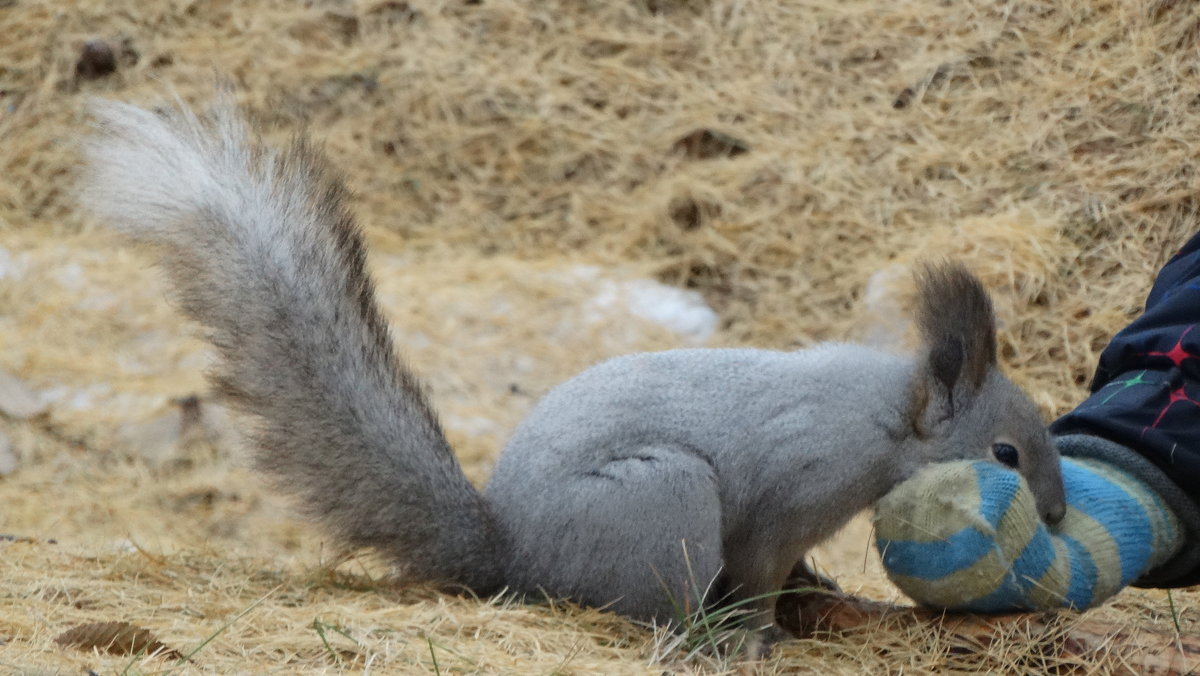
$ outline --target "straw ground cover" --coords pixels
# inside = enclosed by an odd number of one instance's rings
[[[165,2],[6,0],[0,11],[0,369],[18,377],[46,406],[38,415],[0,418],[17,469],[0,480],[0,531],[19,538],[0,544],[0,669],[40,673],[154,673],[175,667],[174,659],[83,651],[54,642],[62,632],[91,622],[130,622],[185,656],[200,647],[180,672],[653,673],[724,668],[721,663],[666,650],[663,637],[603,613],[555,605],[458,598],[404,586],[368,557],[345,560],[244,468],[235,428],[208,398],[201,375],[208,353],[171,308],[148,260],[78,214],[71,195],[89,95],[154,103],[167,85],[193,104],[210,99],[214,72],[233,79],[239,100],[278,138],[307,127],[346,173],[372,246],[372,263],[400,348],[427,379],[470,478],[482,484],[506,434],[541,392],[585,366],[615,353],[687,345],[689,338],[610,303],[596,320],[595,299],[606,279],[647,278],[700,294],[720,319],[710,344],[792,348],[830,339],[874,339],[879,324],[903,318],[906,265],[925,257],[958,256],[980,274],[997,298],[1003,363],[1051,417],[1079,402],[1104,341],[1138,311],[1155,270],[1197,227],[1200,9],[1180,0],[981,2],[822,0],[788,2],[633,0],[606,3],[478,1]],[[1138,669],[1118,641],[1081,657],[1047,658],[1035,638],[1018,632],[984,646],[965,646],[928,627],[877,623],[849,633],[788,643],[764,669],[844,673],[1032,670],[1059,661],[1096,674]],[[1200,593],[1127,590],[1104,607],[1065,622],[1100,620],[1130,632],[1194,633],[1200,621]],[[846,589],[880,600],[903,600],[883,580],[862,518],[816,558]],[[82,45],[93,37],[110,47],[112,63],[94,53],[79,66]]]

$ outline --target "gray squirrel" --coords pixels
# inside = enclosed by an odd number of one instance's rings
[[[296,497],[300,506],[349,548],[374,548],[391,559],[406,578],[490,595],[503,589],[569,599],[638,619],[672,623],[681,609],[746,602],[753,630],[767,642],[779,637],[773,614],[778,593],[792,575],[809,580],[804,554],[925,464],[962,458],[988,458],[1018,469],[1029,483],[1043,519],[1056,523],[1065,510],[1059,460],[1035,405],[996,367],[995,319],[982,284],[959,264],[929,265],[920,276],[917,321],[925,344],[914,358],[847,344],[827,344],[792,352],[745,349],[684,349],[619,357],[592,367],[547,393],[510,438],[483,493],[467,482],[419,380],[398,358],[365,267],[364,243],[348,207],[343,179],[303,136],[280,149],[263,144],[228,102],[201,118],[184,107],[156,112],[114,102],[96,102],[97,132],[88,143],[83,206],[131,237],[155,245],[181,309],[202,324],[220,359],[209,376],[214,388],[247,417],[259,469]]]

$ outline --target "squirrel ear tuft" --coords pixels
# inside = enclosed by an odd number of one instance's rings
[[[943,263],[938,265],[926,265],[917,277],[919,293],[916,319],[923,338],[931,354],[937,356],[938,369],[957,380],[960,375],[967,378],[972,387],[980,387],[988,372],[996,363],[996,335],[994,311],[991,300],[981,282],[960,263]],[[951,368],[955,373],[944,372]]]
[[[995,319],[991,300],[981,282],[960,263],[926,264],[917,275],[918,301],[916,320],[925,345],[923,358],[914,376],[912,403],[912,419],[916,430],[920,431],[945,418],[953,417],[974,395],[982,386],[988,374],[996,365]]]

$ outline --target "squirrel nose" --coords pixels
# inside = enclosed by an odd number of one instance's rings
[[[1056,505],[1045,511],[1042,515],[1043,520],[1049,525],[1055,525],[1060,522],[1065,515],[1066,506],[1061,504],[1060,505]]]

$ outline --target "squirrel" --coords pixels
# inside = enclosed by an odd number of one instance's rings
[[[676,623],[682,610],[741,603],[749,607],[748,630],[770,642],[780,638],[774,603],[789,576],[814,579],[804,563],[805,553],[926,464],[983,457],[1018,470],[1029,484],[1043,519],[1055,523],[1066,510],[1059,460],[1036,406],[997,367],[995,316],[984,285],[959,263],[930,264],[920,272],[916,319],[924,343],[915,356],[895,355],[852,344],[831,343],[794,351],[697,347],[616,357],[591,368],[548,391],[510,437],[482,493],[465,479],[421,382],[398,356],[366,270],[364,241],[348,205],[345,182],[319,149],[301,134],[281,148],[265,145],[228,101],[202,116],[184,106],[158,111],[98,100],[81,193],[81,205],[131,238],[154,245],[183,312],[200,322],[219,357],[209,381],[248,421],[257,465],[346,547],[374,549],[389,558],[407,579],[489,595],[505,590],[567,599],[645,621]]]

